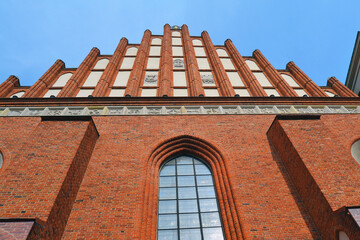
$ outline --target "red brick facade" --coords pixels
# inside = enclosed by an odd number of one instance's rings
[[[203,160],[211,167],[225,239],[338,239],[340,230],[353,240],[360,239],[359,217],[360,199],[360,165],[351,154],[351,145],[360,138],[359,113],[360,100],[335,78],[330,78],[328,87],[319,87],[292,62],[288,63],[286,72],[300,87],[295,87],[283,77],[284,70],[276,70],[257,49],[252,57],[243,57],[237,51],[231,41],[227,40],[221,49],[227,49],[228,56],[224,57],[212,43],[207,31],[200,37],[191,37],[187,26],[183,26],[181,32],[184,56],[175,56],[172,50],[172,31],[178,31],[165,24],[163,36],[154,36],[147,30],[140,45],[130,45],[123,37],[102,73],[96,86],[83,87],[98,60],[103,58],[97,48],[93,48],[82,64],[75,70],[67,70],[60,59],[31,88],[21,87],[17,78],[12,76],[0,85],[0,151],[4,160],[0,172],[0,238],[11,239],[157,239],[157,227],[159,170],[164,162],[176,156],[186,154]],[[146,65],[150,57],[160,57],[157,92],[155,97],[140,97],[147,70]],[[117,72],[126,71],[121,68],[130,46],[139,48],[126,86],[116,86]],[[177,71],[185,71],[189,97],[174,97],[175,82],[173,73]],[[73,73],[55,98],[44,97],[61,75],[69,72]],[[197,43],[193,39],[201,39],[211,70],[199,70]],[[150,56],[153,38],[162,38],[160,55]],[[212,71],[215,86],[207,87],[201,75]],[[82,89],[95,89],[91,97],[74,97]],[[184,70],[173,68],[174,58],[184,58]],[[244,86],[236,86],[229,72],[238,73]],[[268,87],[256,77],[260,71],[273,86]],[[206,89],[218,89],[220,97],[206,96]],[[266,92],[269,88],[277,90],[281,97],[270,97]],[[235,96],[237,89],[246,89],[250,96]],[[124,91],[123,96],[107,97],[115,89]],[[21,98],[8,98],[20,90],[26,92]],[[296,91],[301,87],[309,97],[298,96]],[[260,69],[254,71],[254,65],[247,63],[250,58]],[[232,62],[235,69],[228,68],[227,60]],[[339,97],[328,97],[326,90]]]

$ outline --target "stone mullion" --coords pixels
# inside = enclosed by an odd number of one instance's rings
[[[20,83],[18,77],[11,75],[0,85],[0,98],[5,98],[14,88],[20,86]]]
[[[198,96],[203,95],[204,97],[205,93],[204,90],[202,86],[202,82],[197,62],[194,49],[191,38],[190,37],[188,27],[184,24],[182,27],[182,38],[184,50],[184,56],[186,63],[188,72],[189,80],[190,95],[193,96]]]
[[[80,65],[75,72],[62,89],[58,95],[58,97],[75,97],[75,94],[78,88],[80,88],[84,81],[85,81],[85,77],[88,76],[89,73],[96,63],[97,58],[100,53],[100,50],[95,47],[94,48],[93,47],[88,55]]]
[[[332,77],[328,79],[327,86],[329,86],[333,88],[340,96],[345,97],[359,97],[347,87],[343,84],[337,79],[334,77]]]
[[[147,29],[144,33],[143,38],[139,47],[138,51],[129,79],[125,92],[126,97],[127,96],[138,96],[140,84],[141,84],[141,79],[144,70],[148,52],[149,52],[150,46],[151,31]]]
[[[172,51],[172,43],[170,26],[171,25],[167,24],[164,27],[164,33],[162,41],[161,55],[160,64],[160,70],[159,87],[158,96],[173,96],[171,86],[173,78],[173,73],[172,68],[173,64]]]
[[[119,43],[114,53],[104,71],[92,95],[95,97],[105,97],[108,89],[109,87],[114,81],[116,77],[118,71],[119,71],[121,60],[125,52],[126,47],[128,43],[128,41],[126,38],[122,38]]]
[[[235,92],[228,77],[224,67],[223,66],[214,46],[209,35],[206,31],[203,31],[201,35],[203,39],[205,47],[208,53],[211,64],[220,88],[221,95],[224,96],[234,96]]]
[[[313,96],[316,97],[328,97],[326,93],[309,78],[295,63],[291,61],[291,62],[288,63],[286,67],[289,72],[295,77],[302,86],[304,88]]]
[[[247,85],[249,86],[249,89],[253,96],[257,96],[261,97],[263,96],[267,96],[266,92],[263,89],[253,73],[247,65],[245,61],[241,55],[237,50],[234,45],[230,39],[229,39],[225,41],[225,45],[231,56],[234,62],[240,73],[242,78],[246,84]]]
[[[65,64],[63,61],[58,59],[48,70],[45,74],[41,76],[39,80],[33,85],[29,89],[22,97],[25,98],[30,98],[30,97],[34,98],[43,96],[44,94],[48,89],[57,79],[62,70],[65,68]]]
[[[275,85],[275,86],[280,92],[283,96],[297,97],[298,95],[290,85],[282,78],[280,74],[269,62],[258,49],[253,52],[253,56],[259,64],[263,71],[267,74],[270,79]]]

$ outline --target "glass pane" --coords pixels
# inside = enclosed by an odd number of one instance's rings
[[[203,212],[216,211],[218,210],[217,205],[216,199],[200,199],[200,211]]]
[[[219,215],[219,213],[218,212],[215,212],[211,213],[201,213],[202,227],[210,227],[221,226]]]
[[[159,193],[159,199],[176,199],[176,188],[160,188]]]
[[[201,240],[201,236],[200,229],[182,229],[184,230],[180,230],[180,239],[183,240]]]
[[[179,212],[182,213],[198,212],[197,200],[179,200]]]
[[[176,240],[178,239],[177,230],[159,230],[158,233],[158,238],[156,239],[161,240]]]
[[[195,186],[195,181],[194,176],[178,176],[178,186]]]
[[[176,178],[174,177],[160,177],[160,182],[159,186],[162,187],[176,187]]]
[[[193,228],[200,227],[199,220],[199,215],[197,214],[180,214],[179,220],[180,222],[180,228]]]
[[[197,165],[196,164],[195,169],[197,175],[200,174],[211,174],[211,173],[207,166],[203,165]]]
[[[177,228],[177,216],[176,214],[172,214],[170,215],[159,215],[158,229],[170,229]]]
[[[175,166],[169,166],[167,165],[165,166],[161,169],[160,176],[164,176],[175,175]]]
[[[194,164],[197,165],[203,165],[205,164],[200,161],[195,159],[194,160]]]
[[[221,240],[225,239],[223,237],[222,229],[220,228],[205,228],[203,229],[204,239],[209,240]]]
[[[214,198],[215,196],[215,194],[214,187],[198,187],[198,190],[199,198]]]
[[[197,185],[200,186],[213,185],[212,176],[210,175],[205,175],[203,176],[198,176],[196,177],[197,181]]]
[[[166,163],[165,165],[175,165],[175,160],[176,159],[172,160]]]
[[[176,213],[177,211],[177,204],[176,200],[173,200],[169,201],[159,201],[159,214],[166,213]]]
[[[192,163],[192,158],[188,156],[181,156],[177,158],[177,164],[192,164],[193,162]]]
[[[177,174],[180,175],[194,175],[194,172],[193,165],[178,165],[177,168]]]
[[[178,198],[180,199],[183,199],[196,198],[196,191],[195,187],[186,187],[182,188],[178,188],[178,196],[179,194]]]

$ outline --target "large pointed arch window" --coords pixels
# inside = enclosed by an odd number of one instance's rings
[[[219,240],[224,239],[222,226],[212,174],[210,169],[205,163],[198,159],[193,157],[183,155],[175,158],[165,163],[160,170],[159,185],[158,226],[157,235],[157,240],[191,240],[210,240],[214,239]]]

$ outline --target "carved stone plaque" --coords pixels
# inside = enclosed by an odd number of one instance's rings
[[[201,74],[201,77],[203,84],[215,84],[215,81],[212,75],[210,74]]]
[[[144,85],[156,85],[158,79],[158,75],[156,74],[146,74],[145,77],[144,81]]]
[[[184,60],[182,59],[174,59],[173,62],[173,67],[176,68],[184,68]]]

